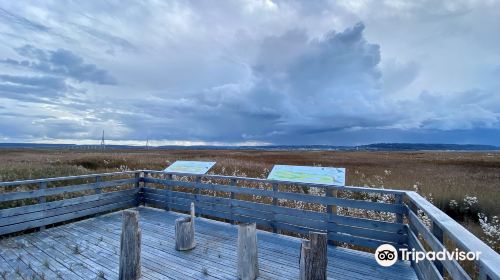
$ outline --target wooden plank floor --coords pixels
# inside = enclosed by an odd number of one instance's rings
[[[0,240],[0,279],[33,279],[118,279],[119,244],[121,225],[121,211],[49,229],[44,231]],[[174,220],[184,214],[144,207],[139,207],[142,236],[142,259],[143,279],[236,279],[236,249],[237,227],[229,224],[201,218],[196,219],[196,234],[197,246],[194,250],[186,252],[178,252],[174,250]],[[372,254],[330,246],[328,250],[328,276],[332,279],[417,279],[414,271],[408,263],[400,262],[389,268],[383,268],[377,265]],[[296,238],[264,232],[258,232],[259,251],[260,279],[297,279],[300,240]]]

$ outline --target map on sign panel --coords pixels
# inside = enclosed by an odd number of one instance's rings
[[[275,165],[272,170],[268,177],[269,180],[275,180],[295,182],[310,183],[322,184],[341,185],[341,186],[345,185],[345,168],[323,167],[300,166],[282,165]]]
[[[214,166],[216,162],[212,162],[192,161],[176,161],[164,170],[164,172],[180,173],[201,174],[205,174],[208,170]]]

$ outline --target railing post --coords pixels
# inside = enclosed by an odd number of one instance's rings
[[[432,224],[432,228],[431,229],[432,233],[444,247],[443,239],[444,240],[443,230],[440,228],[438,224],[436,224],[433,220]],[[444,270],[443,265],[440,261],[436,260],[435,259],[434,263],[437,269],[441,275],[444,275]]]
[[[142,195],[140,190],[141,172],[135,172],[134,179],[135,177],[136,181],[134,185],[134,189],[135,187],[138,191],[137,195],[136,196],[136,206],[140,206],[141,202],[141,199]]]
[[[485,268],[480,267],[479,270],[479,280],[492,280],[492,278],[488,276],[484,269]]]
[[[418,209],[416,205],[411,201],[408,201],[408,211],[410,211],[414,213],[418,216]],[[409,222],[408,224],[411,232],[418,238],[419,235],[418,230],[413,224]],[[415,267],[416,265],[415,261],[411,259],[411,263],[412,267]],[[408,249],[413,249],[409,241],[408,243]],[[408,236],[410,236],[410,233],[408,233]],[[399,254],[398,257],[400,257]]]
[[[233,226],[235,223],[235,222],[233,210],[233,202],[235,199],[235,193],[233,192],[230,193],[231,205],[230,207],[231,209],[230,213],[231,217],[230,222]],[[236,186],[237,184],[237,183],[236,179],[231,179],[230,181],[230,185],[232,186]]]
[[[42,192],[46,192],[44,191],[47,187],[47,182],[40,182],[39,185],[39,190],[41,190]],[[38,197],[38,203],[41,204],[46,203],[46,197],[45,195]],[[44,230],[45,228],[45,226],[41,226],[40,228],[39,226],[39,230]]]
[[[403,195],[401,194],[395,194],[395,204],[397,204],[401,205],[403,202]],[[397,213],[396,213],[396,223],[401,224],[403,224],[403,214]]]
[[[201,188],[199,188],[198,183],[202,182],[201,181],[201,177],[200,176],[196,176],[195,181],[195,202],[196,200],[195,207],[196,217],[200,217],[200,212],[201,212],[199,208],[199,195],[201,195]]]
[[[100,194],[102,190],[101,189],[99,185],[100,185],[100,183],[102,180],[101,176],[96,176],[95,180],[96,184],[95,194]]]
[[[332,219],[336,214],[337,216],[337,206],[335,205],[327,204],[327,221],[326,225],[327,231],[327,236],[328,244],[333,245],[335,245],[334,241],[330,239],[328,235],[333,232],[335,232],[330,230],[329,224]],[[326,197],[337,197],[337,190],[333,188],[327,186],[326,191]]]
[[[169,185],[166,188],[166,195],[165,200],[166,198],[165,206],[165,210],[167,211],[171,211],[172,196],[173,186]],[[172,180],[173,177],[172,174],[165,174],[166,180]]]
[[[403,194],[399,193],[400,194],[395,194],[395,204],[403,205]],[[403,224],[404,222],[404,214],[396,213],[396,220],[395,222],[399,224]],[[400,251],[398,249],[398,258],[401,259],[402,257],[402,255]],[[407,237],[406,243],[408,244],[408,239]],[[399,244],[399,245],[403,245],[401,241]]]
[[[278,199],[276,194],[279,190],[279,186],[277,183],[273,183],[272,185],[273,191],[272,205],[276,207],[278,207]],[[274,218],[272,226],[273,232],[274,233],[278,233],[277,224],[277,220],[275,216],[276,214],[274,211],[273,216]]]
[[[142,183],[143,181],[142,187],[145,188],[146,188],[146,181],[145,181],[148,176],[148,172],[146,171],[144,171],[143,174],[143,179]]]
[[[141,172],[136,172],[135,175],[136,183],[135,181],[134,187],[136,188],[140,188],[141,174]]]
[[[142,183],[142,188],[146,188],[147,187],[147,183],[146,180],[148,176],[148,172],[146,171],[143,172]],[[145,199],[143,193],[141,196],[141,201],[143,206],[145,206]]]
[[[410,211],[411,211],[417,215],[418,217],[418,209],[416,205],[413,202],[409,201],[409,206],[408,204],[409,210]],[[418,231],[412,223],[409,223],[410,230],[418,237]]]

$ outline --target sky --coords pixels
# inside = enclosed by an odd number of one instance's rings
[[[104,129],[107,143],[143,145],[148,138],[152,145],[300,145],[307,144],[354,145],[383,142],[500,144],[500,0],[407,1],[393,0],[306,1],[292,0],[118,1],[0,1],[0,142],[83,143],[98,144]]]

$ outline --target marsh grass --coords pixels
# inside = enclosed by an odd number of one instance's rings
[[[434,204],[486,241],[496,235],[485,236],[485,230],[495,230],[494,217],[500,216],[498,204],[500,200],[500,153],[490,152],[349,152],[327,151],[276,151],[180,150],[110,150],[105,152],[78,150],[31,150],[21,149],[15,150],[1,149],[0,154],[0,181],[9,181],[129,170],[146,169],[160,170],[177,160],[197,160],[218,162],[209,173],[250,177],[265,178],[274,164],[307,165],[345,167],[347,171],[346,185],[415,190],[427,197],[431,197]],[[322,206],[306,203],[298,204],[287,201],[279,201],[280,205],[318,211],[323,211]],[[353,194],[346,192],[338,194],[342,197],[377,201],[392,198]],[[36,184],[11,188],[0,188],[0,193],[36,189]],[[21,200],[8,205],[2,204],[0,208],[19,206],[36,203],[36,200]],[[47,201],[79,196],[86,193],[74,193],[69,195],[49,197]],[[322,190],[296,189],[287,186],[287,191],[308,192],[313,191],[321,195]],[[478,201],[472,207],[466,207],[465,197],[473,197]],[[247,187],[272,189],[272,186],[247,183]],[[374,213],[358,213],[351,209],[339,209],[351,215],[365,215]],[[206,192],[205,194],[227,197],[227,192]],[[243,199],[262,199],[262,203],[270,203],[269,198],[241,197]],[[480,214],[484,215],[488,224],[480,223]],[[178,187],[176,190],[189,192],[193,190]],[[71,183],[91,183],[91,179]],[[500,251],[498,243],[490,245]],[[49,187],[57,187],[63,184],[49,184]],[[381,216],[380,219],[392,219],[392,217]],[[229,184],[227,180],[219,183]]]

